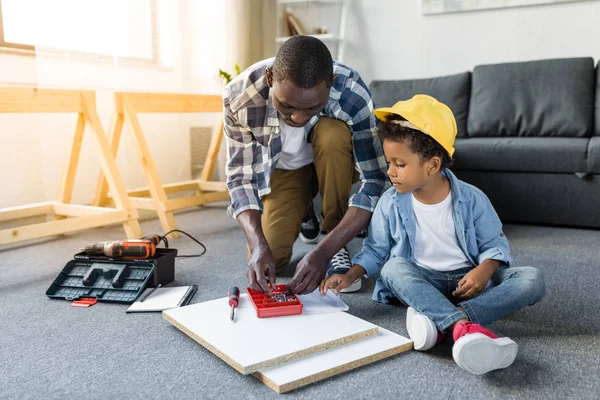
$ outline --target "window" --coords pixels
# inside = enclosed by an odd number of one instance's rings
[[[148,60],[154,59],[156,38],[155,29],[155,0],[0,0],[0,47],[23,51],[33,52],[37,48],[49,49]]]
[[[15,49],[26,51],[34,51],[34,46],[24,44],[14,43],[8,42],[5,38],[5,33],[4,20],[5,18],[3,14],[3,7],[2,0],[0,0],[0,48]]]

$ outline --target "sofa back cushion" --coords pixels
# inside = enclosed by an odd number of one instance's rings
[[[476,66],[473,72],[471,96],[467,127],[469,136],[480,137],[518,136],[581,137],[590,137],[593,131],[595,79],[593,58],[570,58]]]
[[[398,101],[410,99],[417,94],[426,94],[432,96],[449,107],[453,112],[456,120],[458,133],[457,136],[462,137],[466,137],[467,118],[471,88],[471,72],[465,72],[460,74],[426,79],[402,80],[376,80],[371,83],[370,87],[375,107],[390,107]]]
[[[600,136],[600,60],[596,68],[596,87],[595,108],[595,134],[596,136]]]

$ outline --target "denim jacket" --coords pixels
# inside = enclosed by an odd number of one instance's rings
[[[458,179],[450,170],[446,169],[442,175],[449,180],[451,187],[454,223],[459,246],[472,264],[476,266],[487,259],[497,260],[508,266],[512,263],[508,241],[503,232],[500,220],[487,196],[479,189]],[[416,234],[416,222],[410,193],[400,194],[393,186],[383,194],[378,203],[371,220],[367,237],[364,242],[362,250],[354,257],[353,264],[361,265],[366,271],[366,276],[370,278],[379,276],[380,269],[389,258],[401,257],[414,261],[414,249]],[[372,300],[386,302],[386,298],[393,295],[378,278]]]

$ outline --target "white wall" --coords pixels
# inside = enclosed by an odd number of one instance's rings
[[[35,57],[18,55],[0,54],[0,86],[33,86],[96,90],[98,109],[104,128],[108,131],[113,111],[113,91],[133,91],[220,94],[222,85],[217,74],[217,68],[224,68],[223,55],[218,52],[223,45],[215,26],[223,26],[224,10],[217,4],[200,6],[188,0],[168,1],[159,18],[163,33],[160,45],[166,58],[162,60],[167,67],[113,65],[109,63],[41,56]],[[10,114],[0,114],[0,208],[56,199],[76,121],[76,114]],[[139,117],[163,184],[191,179],[189,126],[211,126],[219,115],[181,114],[150,114]],[[93,197],[100,168],[90,130],[86,131],[79,164],[73,202],[88,204]],[[118,166],[128,188],[147,186],[128,133],[124,130],[117,158]]]
[[[397,79],[436,76],[470,70],[478,64],[560,57],[600,56],[600,1],[593,1],[454,14],[422,16],[419,0],[350,0],[345,62],[360,72],[366,82],[376,79]],[[217,67],[231,70],[235,61],[226,29],[227,11],[221,2],[180,0],[169,1],[168,13],[162,13],[159,19],[169,34],[160,37],[167,68],[115,65],[82,61],[0,54],[0,85],[36,85],[97,90],[99,111],[105,128],[109,128],[112,111],[112,93],[116,90],[201,93],[220,93],[222,84],[216,74]],[[57,195],[69,145],[75,126],[75,115],[0,115],[0,207],[4,207],[54,199]],[[166,114],[162,115],[143,115],[141,121],[161,177],[165,183],[190,179],[189,127],[193,125],[212,125],[216,116]],[[88,131],[82,150],[74,195],[75,202],[88,203],[93,196],[99,167]],[[128,189],[145,185],[138,160],[125,131],[117,161]],[[222,177],[220,169],[216,175]]]
[[[422,15],[420,0],[352,0],[348,21],[345,63],[359,71],[367,83],[375,79],[405,79],[437,76],[471,70],[479,64],[554,58],[592,56],[596,61],[600,56],[600,1],[593,1],[438,15]]]

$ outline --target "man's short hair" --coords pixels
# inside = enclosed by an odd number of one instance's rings
[[[324,43],[318,39],[308,36],[298,35],[292,37],[285,42],[279,50],[277,54],[272,68],[274,80],[279,82],[288,81],[301,88],[306,89],[314,88],[323,81],[326,83],[327,87],[331,87],[333,79],[333,60],[330,52]]]

